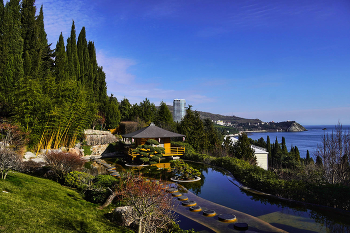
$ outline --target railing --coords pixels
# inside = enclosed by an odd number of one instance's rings
[[[162,155],[164,156],[182,156],[185,152],[185,147],[170,147],[170,153],[166,153]],[[136,152],[135,152],[133,148],[129,148],[128,152],[128,156],[129,155],[133,157],[135,157],[140,154]]]
[[[172,152],[168,155],[170,156],[183,155],[185,152],[185,147],[170,147],[171,151]],[[164,155],[167,156],[167,154]]]

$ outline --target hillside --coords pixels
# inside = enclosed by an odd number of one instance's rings
[[[234,128],[239,131],[258,131],[262,130],[269,131],[282,131],[286,132],[307,131],[304,127],[298,123],[294,121],[274,122],[264,122],[259,119],[248,119],[235,116],[228,116],[217,114],[207,112],[197,111],[202,119],[208,118],[217,123],[219,121],[219,125],[220,124]],[[173,113],[173,106],[168,105],[169,110]]]
[[[0,232],[126,232],[128,231],[107,220],[106,215],[111,209],[98,210],[98,205],[86,201],[75,191],[63,186],[53,181],[16,172],[9,174],[7,180],[0,180]]]

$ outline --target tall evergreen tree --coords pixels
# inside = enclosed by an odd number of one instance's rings
[[[119,126],[121,115],[120,117],[119,105],[117,100],[112,94],[108,101],[106,108],[106,128],[111,129],[113,129]]]
[[[254,154],[254,149],[251,148],[251,144],[247,135],[248,134],[242,133],[244,134],[240,134],[238,140],[234,145],[233,147],[234,149],[235,156],[240,159],[243,159],[250,162],[252,164],[256,164],[256,158]]]
[[[192,106],[189,106],[186,110],[186,114],[182,121],[180,122],[179,129],[178,131],[182,134],[186,135],[186,142],[188,142],[194,149],[198,151],[202,151],[204,148],[203,142],[204,140],[204,126],[203,122],[200,118],[200,114],[196,111],[192,111]]]
[[[288,154],[288,149],[287,149],[285,137],[282,137],[282,145],[280,146],[282,146],[281,150],[282,148],[282,153],[284,154]]]
[[[13,108],[18,98],[17,92],[19,89],[20,82],[22,81],[24,73],[23,66],[23,60],[22,56],[23,52],[23,41],[21,33],[21,17],[19,0],[9,0],[3,9],[3,18],[1,24],[2,33],[0,43],[1,52],[0,61],[0,79],[1,83],[0,88],[0,99],[1,111],[0,115],[6,116],[10,116]]]
[[[162,101],[157,112],[155,120],[155,124],[162,128],[170,130],[171,129],[173,124],[173,120],[172,115],[168,107],[165,102]]]
[[[90,63],[89,54],[87,44],[85,27],[84,26],[79,34],[77,44],[77,50],[79,62],[80,71],[79,78],[78,80],[82,83],[81,84],[85,86],[85,85],[89,83],[89,81]]]
[[[31,62],[30,67],[28,67],[28,62],[26,62],[24,67],[25,75],[32,78],[36,78],[38,67],[40,65],[41,55],[40,45],[38,39],[38,30],[36,25],[35,18],[36,8],[34,4],[36,0],[22,0],[21,9],[22,36],[23,40],[23,51],[24,56],[29,55],[29,57],[23,57]],[[27,55],[26,54],[27,51]]]
[[[43,78],[48,76],[50,71],[53,66],[53,52],[50,47],[51,44],[48,44],[47,35],[45,31],[44,24],[44,20],[43,5],[42,7],[41,5],[39,14],[36,20],[37,29],[38,33],[38,38],[41,57],[42,63],[41,68],[38,72],[39,77]]]
[[[131,120],[131,114],[132,116],[131,109],[131,105],[128,99],[124,97],[124,99],[122,100],[119,108],[121,113],[121,120],[123,121],[127,121]]]
[[[59,37],[59,40],[56,45],[55,54],[55,65],[54,72],[56,76],[56,80],[58,84],[59,83],[63,81],[66,81],[68,76],[68,64],[67,57],[65,49],[64,40],[62,33],[61,33]]]
[[[77,80],[80,75],[80,65],[78,55],[76,37],[76,33],[74,21],[73,20],[72,24],[70,37],[67,40],[67,53],[69,68],[69,75],[72,79]]]

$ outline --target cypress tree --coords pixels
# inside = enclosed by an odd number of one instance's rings
[[[84,26],[79,34],[77,45],[77,50],[79,61],[80,71],[79,80],[81,83],[81,84],[85,86],[88,82],[88,78],[90,65],[89,54],[87,44],[85,28]]]
[[[47,35],[45,31],[44,25],[44,21],[43,6],[42,7],[41,5],[39,14],[36,20],[36,25],[38,33],[38,40],[41,57],[41,61],[42,63],[39,72],[39,77],[43,78],[47,76],[48,76],[50,71],[53,66],[53,52],[50,47],[51,43],[50,45],[48,44]]]
[[[25,75],[28,76],[35,77],[35,72],[38,64],[38,60],[42,55],[37,53],[41,50],[38,45],[37,36],[38,32],[36,27],[35,18],[36,8],[34,5],[35,0],[22,0],[21,15],[22,30],[23,46],[23,55],[26,56],[27,51],[31,62],[30,67],[27,67],[28,63],[25,63]]]
[[[9,0],[3,9],[3,16],[1,27],[2,32],[0,44],[1,49],[0,68],[0,79],[1,83],[0,88],[0,95],[1,115],[6,116],[10,115],[18,99],[17,91],[19,90],[19,85],[23,78],[23,60],[22,56],[23,52],[23,40],[21,34],[21,17],[19,0]]]
[[[284,137],[282,137],[282,153],[284,154],[288,154],[288,151],[286,146],[286,142]]]
[[[67,61],[67,57],[66,55],[64,41],[62,33],[61,33],[59,37],[59,40],[56,45],[55,54],[55,65],[54,72],[56,76],[56,79],[57,83],[68,80],[67,79],[67,70],[68,66]]]
[[[70,37],[67,40],[67,53],[69,68],[69,75],[72,79],[77,80],[80,75],[80,67],[77,49],[76,34],[75,25],[73,20],[72,24]]]

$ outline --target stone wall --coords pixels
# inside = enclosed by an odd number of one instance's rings
[[[116,137],[109,131],[105,131],[88,129],[86,130],[84,130],[85,138],[87,145],[91,145],[92,146],[96,145],[100,145],[112,143],[117,141]]]

